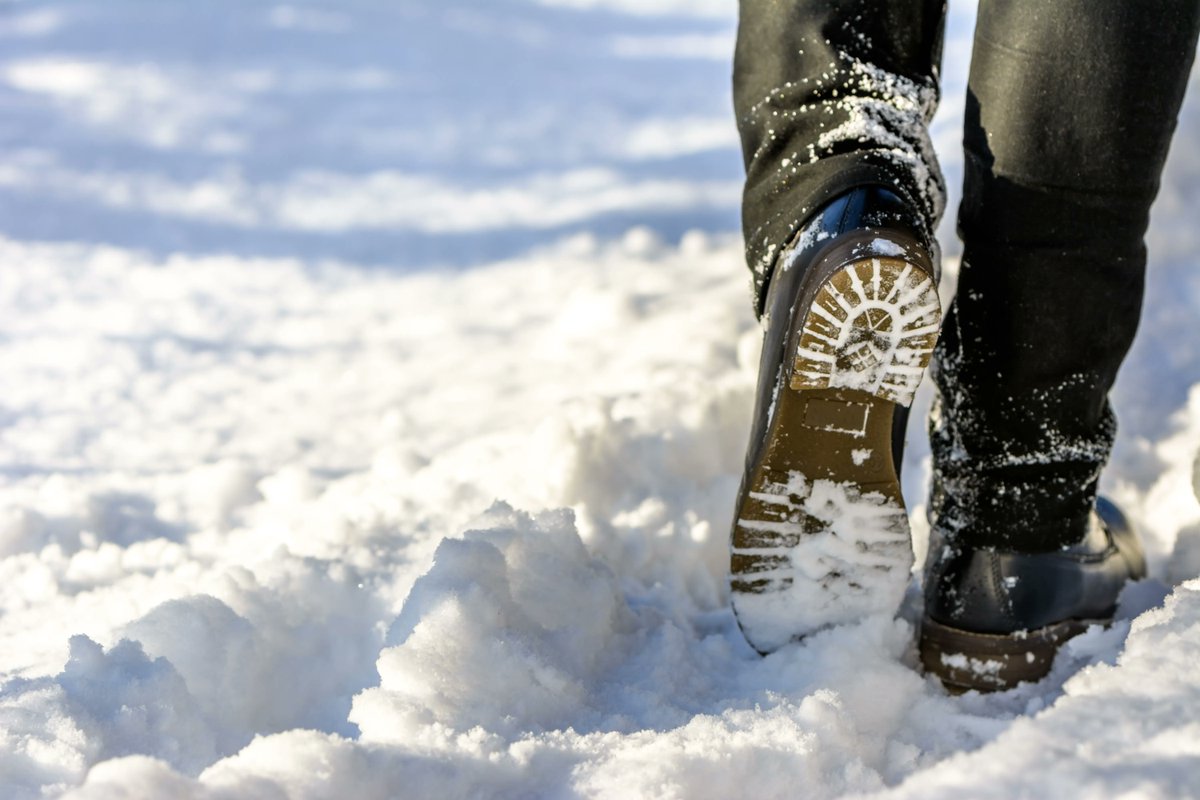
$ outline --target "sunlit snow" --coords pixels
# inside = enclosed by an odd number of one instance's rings
[[[1115,395],[1122,433],[1104,486],[1146,533],[1153,576],[1126,591],[1117,624],[1071,641],[1044,682],[999,695],[951,697],[915,669],[911,601],[897,619],[869,617],[760,658],[742,640],[728,606],[727,539],[751,409],[759,342],[738,235],[740,162],[728,92],[734,0],[458,0],[446,3],[357,0],[288,3],[45,0],[0,6],[0,760],[0,798],[840,797],[1183,796],[1200,792],[1200,510],[1192,486],[1200,440],[1200,228],[1200,97],[1185,108],[1149,237],[1151,265],[1145,320]],[[943,103],[931,133],[954,197],[971,8],[952,4]],[[921,563],[929,453],[916,412],[903,476]],[[944,294],[952,289],[958,246],[946,221]]]

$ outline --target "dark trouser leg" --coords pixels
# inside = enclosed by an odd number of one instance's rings
[[[855,187],[872,184],[888,186],[916,207],[933,232],[944,202],[942,181],[925,127],[937,103],[937,76],[944,19],[944,0],[740,0],[740,21],[734,67],[734,99],[747,170],[743,207],[743,220],[748,262],[754,274],[756,309],[761,314],[766,284],[779,253],[812,214],[830,200]]]
[[[970,75],[965,137],[966,175],[959,224],[965,247],[957,297],[943,328],[933,375],[941,397],[930,424],[936,475],[932,509],[936,531],[965,544],[1034,552],[1054,549],[1081,539],[1116,428],[1107,395],[1135,333],[1140,311],[1146,255],[1143,238],[1193,57],[1200,21],[1200,3],[1141,0],[1098,2],[1092,0],[985,0],[980,9]]]

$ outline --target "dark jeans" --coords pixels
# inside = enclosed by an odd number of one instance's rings
[[[976,29],[965,119],[965,186],[957,223],[965,246],[957,296],[948,311],[932,372],[939,395],[929,425],[936,472],[931,512],[938,533],[965,543],[1030,551],[1054,549],[1081,537],[1116,430],[1107,395],[1135,333],[1141,306],[1146,255],[1143,239],[1195,50],[1200,17],[1198,0],[982,0]],[[925,127],[935,108],[945,5],[939,0],[743,0],[734,70],[734,96],[747,170],[743,215],[747,259],[753,271],[759,310],[776,257],[808,217],[830,199],[860,184],[887,184],[923,211],[931,231],[943,210],[942,185]]]

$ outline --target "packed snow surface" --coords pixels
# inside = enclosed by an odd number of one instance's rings
[[[1117,624],[1070,642],[1047,680],[999,695],[951,697],[914,668],[912,610],[833,628],[761,659],[741,640],[727,602],[727,537],[749,419],[758,343],[736,231],[740,165],[727,92],[733,1],[519,0],[142,3],[52,0],[0,6],[0,693],[0,798],[836,797],[1200,796],[1200,510],[1191,487],[1200,434],[1200,231],[1200,108],[1186,106],[1150,234],[1151,270],[1146,319],[1115,396],[1123,432],[1104,486],[1147,534],[1153,576],[1126,591]],[[943,107],[931,130],[951,188],[962,176],[957,146],[972,9],[955,4],[950,22]],[[914,423],[904,477],[920,562],[928,449]],[[949,292],[957,247],[944,236]]]

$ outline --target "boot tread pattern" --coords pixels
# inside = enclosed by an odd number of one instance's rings
[[[842,265],[823,281],[796,322],[762,452],[746,477],[734,525],[731,555],[733,607],[747,641],[764,654],[828,626],[851,622],[876,613],[894,613],[908,585],[913,557],[908,521],[891,455],[892,423],[895,404],[909,405],[936,343],[941,313],[935,283],[926,271],[898,258],[868,257]]]
[[[881,492],[865,492],[855,485],[827,480],[807,481],[800,473],[792,473],[782,481],[770,483],[751,493],[737,521],[732,551],[734,600],[739,619],[752,644],[766,653],[805,633],[833,624],[846,622],[898,603],[912,568],[912,554],[907,516],[903,504]]]
[[[940,322],[940,306],[935,284],[927,273],[904,261],[892,258],[869,258],[846,265],[827,280],[810,306],[795,357],[790,382],[791,389],[843,388],[858,389],[893,403],[909,405],[934,349]]]

